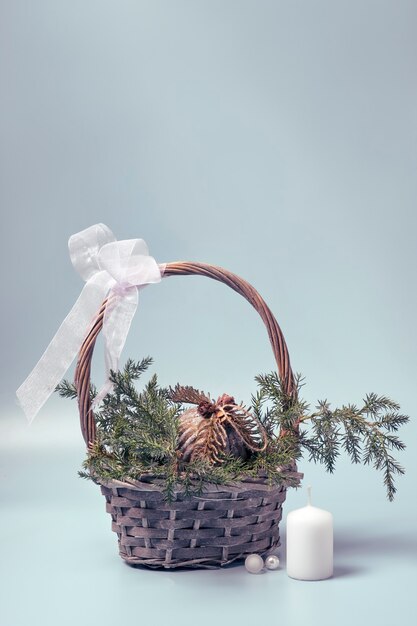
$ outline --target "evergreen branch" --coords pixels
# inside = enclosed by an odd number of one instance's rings
[[[71,382],[66,379],[64,379],[56,386],[55,390],[61,397],[66,398],[72,399],[76,399],[78,395],[77,390],[75,383]]]
[[[71,382],[64,378],[56,387],[54,391],[58,393],[62,398],[76,399],[78,395],[77,389],[75,383]],[[96,386],[90,383],[90,400],[93,401],[97,394]]]
[[[91,479],[133,481],[150,474],[162,487],[165,499],[171,501],[179,489],[187,496],[201,494],[208,483],[220,484],[231,483],[246,476],[266,475],[271,483],[298,484],[289,470],[305,454],[310,461],[323,463],[329,473],[334,471],[338,458],[343,450],[354,463],[370,465],[381,472],[389,500],[393,499],[396,492],[395,478],[404,473],[404,469],[393,456],[392,452],[401,452],[406,446],[396,433],[410,418],[400,413],[399,405],[387,397],[371,393],[366,396],[361,407],[350,403],[334,409],[327,400],[319,401],[313,411],[298,395],[303,382],[301,375],[295,376],[296,390],[292,397],[287,394],[276,372],[256,376],[258,388],[252,398],[250,411],[243,405],[223,405],[224,415],[203,419],[196,434],[189,423],[180,428],[181,403],[211,402],[210,396],[193,388],[177,385],[173,388],[161,388],[154,374],[139,392],[135,384],[152,363],[152,358],[148,357],[137,362],[129,359],[122,370],[109,375],[114,387],[96,410],[97,437],[83,464],[80,477]],[[237,433],[251,451],[245,460],[225,453],[227,440],[226,423]],[[75,399],[78,393],[74,384],[64,380],[55,388],[60,396]],[[179,454],[180,443],[191,437],[196,445],[190,458],[181,458]],[[266,437],[265,449],[252,445],[261,439],[261,427]],[[91,385],[89,397],[94,398],[97,392]]]
[[[409,421],[409,417],[399,413],[400,408],[398,404],[387,397],[371,393],[366,396],[361,408],[351,404],[333,410],[327,400],[319,401],[314,412],[310,413],[308,405],[298,399],[299,386],[302,379],[298,375],[295,399],[290,403],[276,372],[271,374],[256,376],[259,388],[257,394],[252,396],[252,404],[254,413],[260,421],[264,423],[269,439],[273,437],[272,433],[279,429],[286,431],[297,425],[305,426],[307,430],[299,428],[297,446],[307,454],[310,461],[323,463],[329,473],[334,471],[337,458],[343,449],[354,463],[373,464],[374,468],[383,472],[383,478],[389,500],[393,499],[396,489],[394,482],[394,474],[401,474],[405,471],[392,456],[391,450],[403,451],[405,444],[395,435],[391,434]]]

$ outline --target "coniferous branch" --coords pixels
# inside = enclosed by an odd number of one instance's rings
[[[307,453],[310,461],[323,463],[329,473],[334,471],[336,461],[343,449],[354,463],[372,464],[375,469],[382,471],[388,499],[392,500],[396,492],[395,475],[404,474],[404,468],[396,461],[391,452],[404,450],[405,445],[394,432],[409,421],[409,417],[400,413],[400,406],[389,398],[372,393],[366,396],[361,409],[352,404],[333,409],[326,400],[319,402],[315,411],[311,413],[307,404],[299,400],[298,392],[292,405],[284,390],[277,374],[273,373],[256,377],[259,388],[252,400],[254,414],[262,421],[270,437],[274,427],[279,427],[285,430],[298,427],[298,441],[294,441],[294,446]],[[297,393],[302,379],[299,374],[296,378]]]
[[[55,390],[60,396],[64,398],[75,399],[77,398],[77,389],[75,383],[67,380],[68,379],[64,379],[56,386]],[[97,389],[94,384],[90,383],[90,400],[93,401],[97,394]]]
[[[60,396],[64,398],[75,399],[77,398],[77,389],[74,383],[65,379],[56,386],[55,390]]]
[[[114,387],[96,410],[97,438],[84,462],[80,477],[92,479],[134,481],[151,474],[163,487],[166,500],[174,499],[176,490],[181,489],[186,496],[201,494],[207,483],[221,484],[233,482],[247,476],[267,475],[271,483],[297,484],[297,478],[291,478],[291,467],[306,454],[311,461],[323,463],[329,472],[334,472],[336,461],[343,450],[353,462],[369,465],[382,472],[388,498],[392,500],[396,492],[395,477],[404,473],[404,469],[393,456],[393,451],[401,451],[406,447],[397,434],[398,429],[409,421],[409,417],[400,413],[399,405],[387,397],[371,393],[366,396],[361,407],[350,404],[333,409],[327,400],[319,401],[313,412],[298,394],[304,382],[300,375],[295,376],[296,392],[291,398],[286,392],[276,372],[257,376],[258,389],[252,396],[251,414],[260,422],[267,436],[267,444],[264,450],[252,451],[246,460],[222,452],[224,433],[207,418],[198,433],[201,440],[201,452],[189,462],[182,461],[178,450],[181,404],[209,400],[210,396],[190,387],[161,388],[154,374],[140,392],[134,384],[150,366],[153,360],[148,357],[138,362],[128,360],[123,370],[109,374]],[[77,390],[73,383],[62,381],[56,390],[63,397],[76,398]],[[254,436],[253,425],[245,419],[240,419],[237,407],[235,427],[244,431],[248,438]],[[90,396],[94,398],[97,392],[91,385]],[[222,446],[215,444],[218,439]]]

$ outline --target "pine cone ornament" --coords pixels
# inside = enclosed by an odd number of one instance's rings
[[[214,401],[207,395],[190,387],[182,387],[178,385],[171,392],[171,399],[178,402],[198,405],[185,411],[180,417],[180,423],[178,449],[181,453],[183,463],[199,459],[204,459],[214,464],[221,464],[223,454],[230,454],[238,458],[247,459],[252,452],[265,450],[267,442],[266,434],[260,422],[251,415],[243,405],[238,405],[232,396],[224,394]]]

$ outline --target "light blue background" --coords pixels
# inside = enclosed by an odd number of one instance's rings
[[[2,355],[0,441],[2,626],[98,623],[106,626],[124,620],[149,624],[223,624],[233,620],[243,625],[267,622],[286,624],[409,624],[414,620],[417,579],[415,409],[416,353],[416,111],[417,5],[411,1],[179,1],[0,1],[0,132],[2,240],[0,266],[3,301],[0,313]],[[402,433],[409,447],[400,457],[407,470],[394,503],[387,503],[381,478],[370,468],[353,467],[342,458],[333,477],[305,461],[300,465],[317,505],[333,511],[335,522],[335,578],[315,584],[290,580],[284,571],[250,577],[241,566],[213,572],[156,572],[131,569],[120,560],[102,497],[95,486],[77,479],[84,452],[75,406],[52,397],[30,429],[15,404],[14,391],[35,363],[83,286],[70,265],[66,245],[69,235],[96,222],[108,223],[118,238],[144,237],[157,261],[200,260],[224,266],[254,283],[275,313],[286,336],[294,369],[306,375],[305,398],[312,403],[325,396],[334,403],[359,402],[368,390],[391,395],[413,419]],[[143,292],[124,356],[153,355],[162,384],[187,383],[217,394],[227,392],[247,401],[254,388],[253,375],[275,367],[263,325],[246,303],[223,287],[200,278],[170,279]],[[285,511],[304,505],[305,493],[289,491]],[[100,345],[93,375],[97,383],[102,376]]]

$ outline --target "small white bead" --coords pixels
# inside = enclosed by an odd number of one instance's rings
[[[247,556],[245,560],[245,568],[249,573],[256,574],[260,573],[264,566],[264,562],[261,556],[257,554],[252,554]]]
[[[265,565],[267,569],[272,570],[277,570],[279,567],[280,562],[278,557],[275,555],[270,555],[266,558],[265,563]]]

